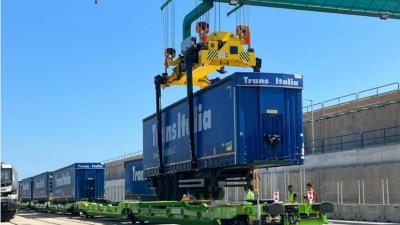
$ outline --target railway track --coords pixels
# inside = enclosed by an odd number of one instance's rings
[[[66,215],[60,214],[42,213],[31,211],[25,211],[19,213],[14,219],[7,223],[4,223],[4,225],[63,225],[115,225],[132,224],[127,221],[123,221],[115,219],[101,218],[88,219],[83,217],[73,217]]]
[[[116,219],[102,218],[98,217],[93,219],[88,219],[84,217],[74,217],[62,214],[43,213],[32,211],[24,211],[17,214],[16,218],[6,223],[0,223],[6,225],[126,225],[131,223],[127,221],[123,221]],[[328,222],[329,224],[336,225],[400,225],[396,223],[383,223],[375,222],[353,221],[347,221],[333,220]]]

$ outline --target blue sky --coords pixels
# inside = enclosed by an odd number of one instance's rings
[[[103,0],[96,6],[92,0],[57,1],[47,0],[34,1],[2,0],[2,88],[2,160],[15,164],[22,178],[77,162],[90,161],[101,161],[123,154],[142,150],[142,118],[154,112],[154,98],[153,76],[162,71],[164,45],[162,27],[161,1]],[[249,21],[252,31],[252,43],[257,55],[263,59],[263,72],[302,73],[305,80],[304,97],[317,101],[400,80],[400,21],[279,9],[249,7]],[[176,0],[176,48],[181,40],[181,23],[183,15],[194,6],[194,1]],[[164,106],[184,97],[184,88],[172,88],[164,92]],[[222,6],[221,30],[234,31],[235,17],[227,18],[228,6]],[[229,68],[228,72],[234,72],[235,68]],[[211,31],[215,23],[211,20]]]

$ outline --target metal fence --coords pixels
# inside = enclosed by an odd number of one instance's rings
[[[292,184],[295,188],[296,192],[301,196],[306,192],[305,187],[308,182],[312,183],[317,191],[318,195],[318,201],[329,201],[338,204],[371,205],[383,205],[400,204],[400,193],[398,190],[398,173],[400,170],[400,162],[391,162],[380,161],[366,164],[361,163],[350,165],[341,165],[325,168],[320,167],[308,168],[300,167],[296,169],[287,170],[276,172],[272,169],[264,174],[261,178],[262,184],[261,197],[271,199],[274,192],[279,192],[281,201],[286,201],[288,196],[287,189],[287,185]],[[299,201],[303,201],[300,196]]]
[[[356,162],[353,164],[341,164],[340,160],[336,161],[337,165],[328,167],[316,166],[294,166],[276,169],[272,168],[261,171],[260,198],[265,199],[272,199],[275,192],[279,192],[279,199],[286,202],[288,196],[287,187],[289,184],[293,185],[295,190],[299,196],[298,201],[303,202],[302,196],[306,194],[306,185],[308,182],[312,183],[318,194],[318,201],[329,201],[339,205],[352,205],[356,207],[358,205],[400,205],[400,193],[399,188],[400,182],[399,178],[400,168],[400,161],[386,161],[377,156],[375,162]],[[241,187],[229,187],[225,189],[225,202],[240,202],[244,200],[245,190]],[[364,151],[353,153],[363,158]],[[320,155],[321,161],[330,159]]]
[[[102,161],[102,163],[107,164],[117,161],[122,161],[120,160],[124,161],[128,160],[132,158],[139,157],[141,157],[143,153],[142,151],[138,151],[136,152],[130,153],[119,156],[106,160]]]
[[[391,127],[380,129],[366,131],[359,133],[355,133],[320,139],[310,140],[305,140],[305,151],[306,155],[311,154],[318,154],[330,152],[344,151],[348,150],[364,148],[377,146],[384,145],[389,145],[393,144],[400,143],[400,126],[394,126],[396,127]]]
[[[341,107],[345,104],[352,102],[356,102],[356,107],[359,102],[368,98],[375,97],[377,103],[380,95],[392,92],[400,91],[400,82],[396,82],[392,83],[356,92],[335,98],[330,99],[320,102],[311,104],[303,107],[303,113],[306,113],[317,110],[321,110],[321,113],[324,114],[324,110],[332,110],[338,113],[341,112]]]
[[[108,160],[102,161],[105,165],[105,180],[107,181],[112,180],[125,179],[125,172],[124,163],[129,160],[141,158],[142,156],[142,152],[140,151],[141,152],[137,152],[120,156]]]

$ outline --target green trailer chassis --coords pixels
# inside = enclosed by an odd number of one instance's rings
[[[44,212],[59,213],[68,213],[74,215],[79,215],[80,213],[79,206],[79,202],[65,203],[57,203],[46,202],[42,203],[30,203],[27,205],[26,203],[22,204],[20,204],[20,208],[23,209],[32,209],[38,211]]]
[[[168,223],[187,225],[203,224],[206,225],[229,225],[238,224],[242,225],[249,224],[275,224],[290,225],[294,224],[305,225],[309,225],[327,224],[327,211],[325,206],[329,203],[324,203],[324,208],[320,211],[320,204],[313,205],[307,204],[292,204],[274,203],[275,209],[267,209],[273,204],[227,204],[212,206],[202,203],[190,203],[171,201],[164,201],[162,202],[127,202],[123,203],[128,210],[126,212],[133,222]],[[333,209],[333,205],[330,203],[330,209]]]
[[[200,202],[193,202],[193,203],[174,201],[153,201],[149,202],[129,201],[124,201],[117,203],[80,201],[79,202],[62,204],[46,203],[32,203],[31,208],[39,211],[50,212],[70,213],[76,215],[81,214],[89,218],[98,216],[112,218],[128,219],[134,223],[139,222],[143,223],[146,222],[164,224],[199,225],[254,225],[258,224],[263,225],[275,224],[288,225],[320,225],[328,223],[327,217],[327,213],[333,212],[333,204],[325,202],[320,204],[289,204],[268,202],[239,204],[232,204],[210,205]]]

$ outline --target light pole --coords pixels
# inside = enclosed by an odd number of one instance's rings
[[[305,100],[310,102],[311,112],[311,127],[312,143],[312,154],[314,154],[315,148],[315,140],[314,123],[314,117],[313,104],[313,100],[311,99],[307,99]]]

